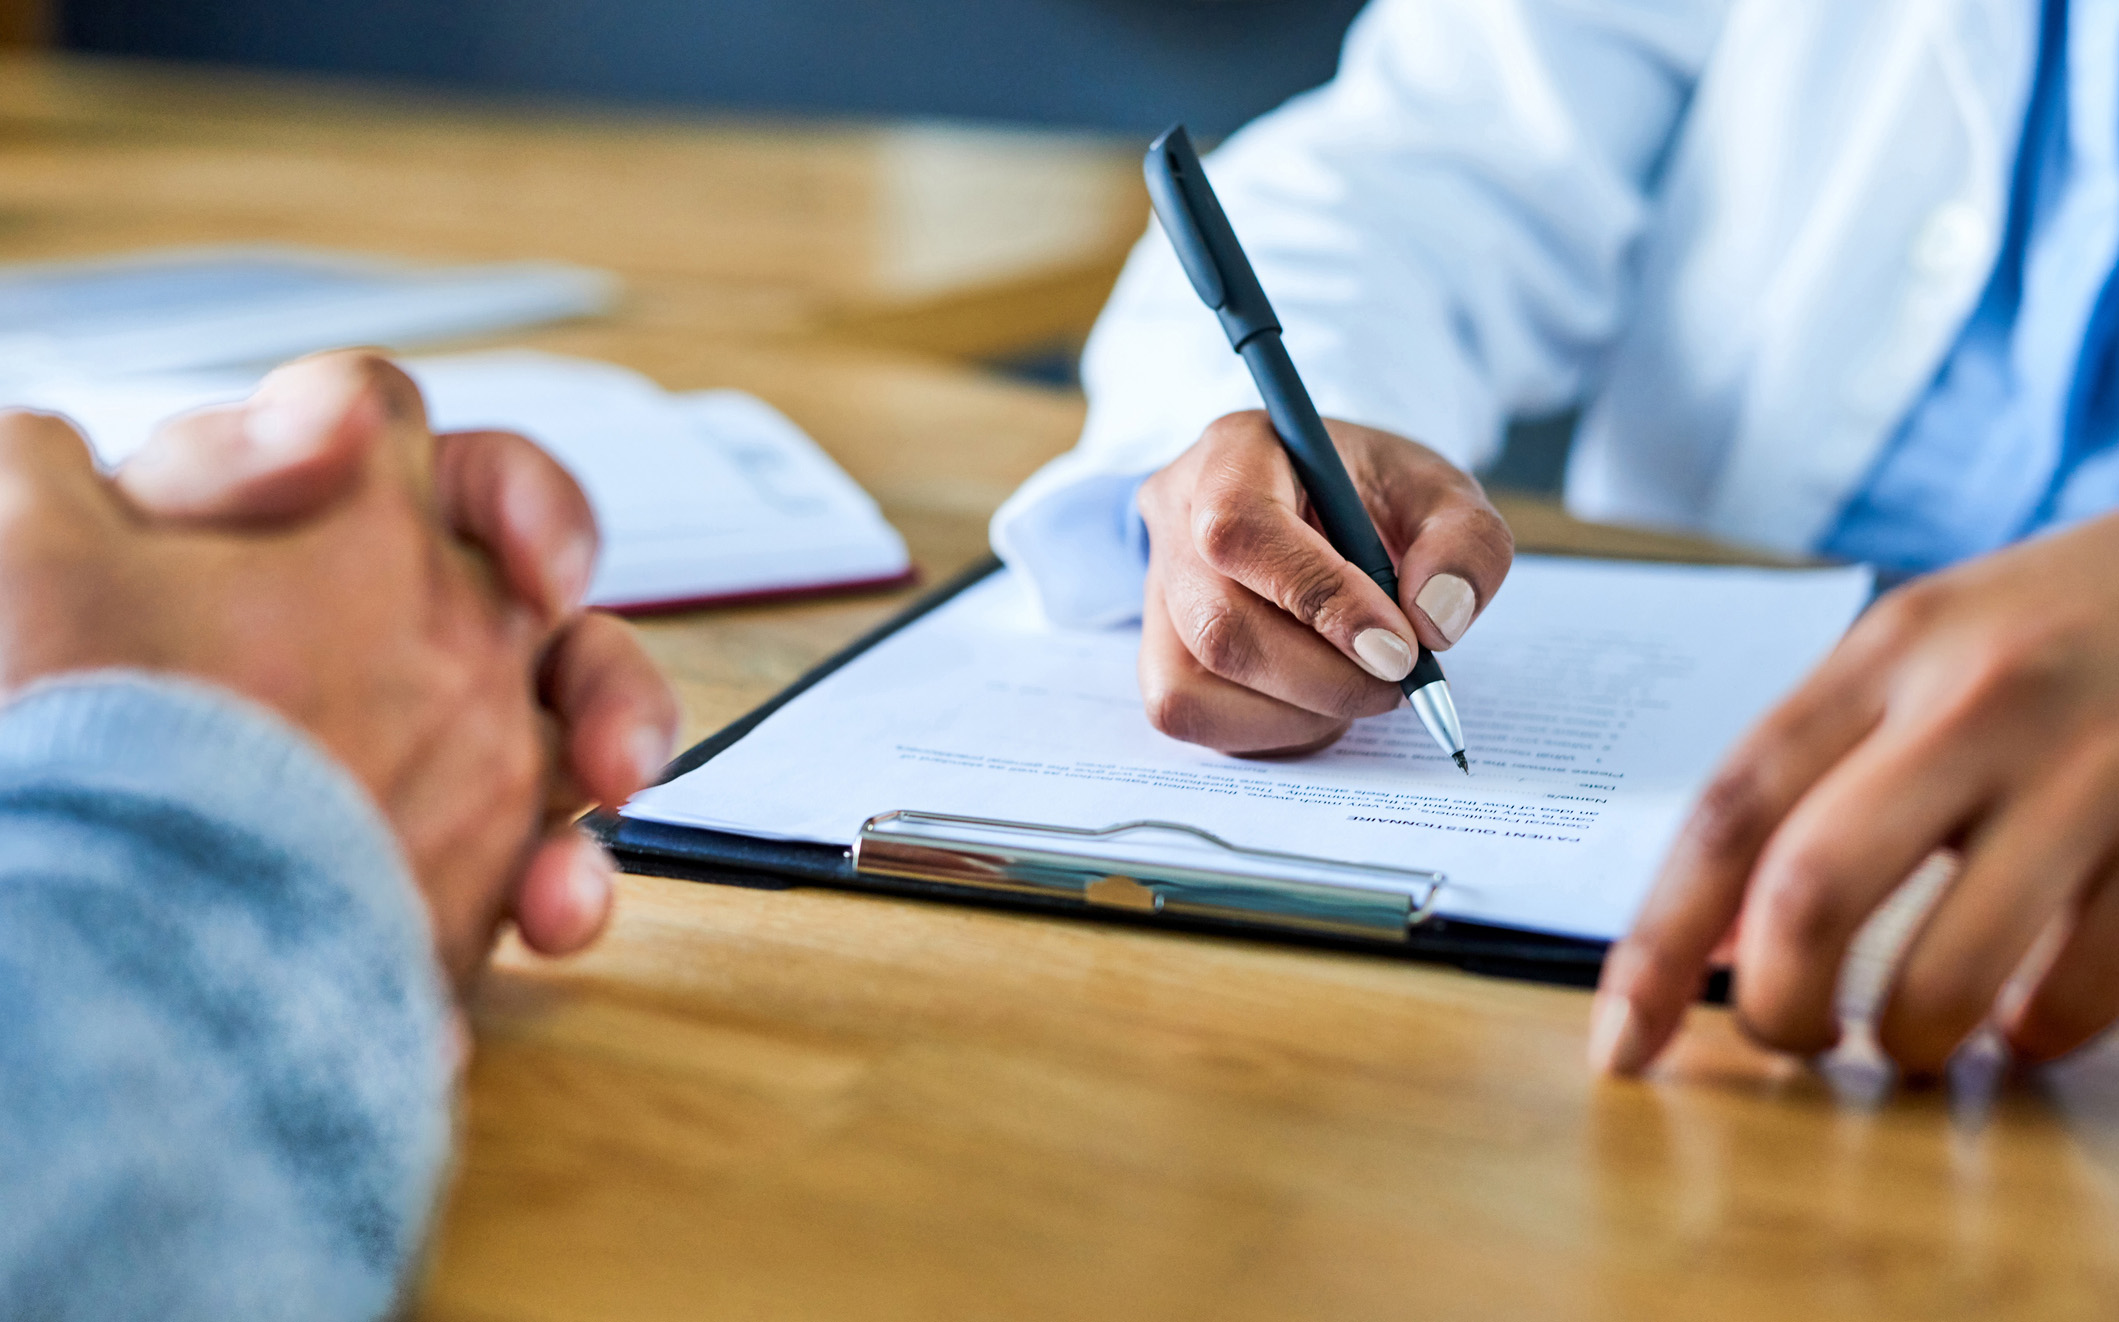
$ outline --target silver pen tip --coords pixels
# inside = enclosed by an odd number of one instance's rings
[[[1456,763],[1468,777],[1469,773],[1468,760],[1465,752],[1459,750],[1452,755]]]

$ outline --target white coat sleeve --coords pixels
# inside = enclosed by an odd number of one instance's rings
[[[1211,177],[1263,281],[1321,414],[1416,438],[1469,468],[1489,458],[1509,417],[1560,409],[1575,401],[1626,309],[1631,252],[1649,222],[1655,177],[1724,17],[1722,0],[1375,0],[1350,30],[1337,78],[1248,126],[1207,159]],[[1147,541],[1132,503],[1140,481],[1183,451],[1214,418],[1260,402],[1213,316],[1200,304],[1158,231],[1137,245],[1084,353],[1089,418],[1078,446],[1037,473],[994,518],[994,549],[1031,584],[1047,616],[1063,626],[1100,627],[1137,617]]]

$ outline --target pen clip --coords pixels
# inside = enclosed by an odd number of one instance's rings
[[[1182,124],[1171,127],[1151,144],[1143,167],[1153,209],[1170,241],[1180,263],[1202,301],[1210,308],[1220,310],[1226,298],[1226,287],[1209,244],[1199,226],[1196,203],[1185,195],[1184,179],[1202,168]]]
[[[1232,345],[1236,347],[1263,331],[1279,331],[1278,321],[1238,241],[1185,128],[1180,123],[1167,130],[1152,143],[1144,159],[1144,175],[1153,209],[1194,289],[1205,304],[1219,314]]]

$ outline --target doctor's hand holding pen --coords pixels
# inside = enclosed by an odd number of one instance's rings
[[[1216,420],[1190,449],[1146,481],[1137,497],[1151,547],[1144,597],[1140,681],[1149,718],[1165,734],[1233,754],[1267,756],[1310,751],[1338,739],[1356,718],[1387,712],[1404,701],[1398,682],[1414,668],[1417,645],[1443,652],[1459,640],[1500,588],[1514,557],[1512,534],[1475,479],[1432,451],[1394,434],[1338,421],[1326,426],[1398,572],[1398,601],[1328,544],[1266,413],[1240,412]]]

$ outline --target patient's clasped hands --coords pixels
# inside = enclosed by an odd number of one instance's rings
[[[502,921],[512,918],[531,947],[559,954],[585,946],[603,926],[611,898],[610,864],[570,823],[584,805],[619,802],[657,773],[676,732],[674,699],[625,625],[581,608],[596,552],[595,528],[585,499],[568,474],[526,440],[499,432],[433,436],[410,378],[374,355],[342,352],[278,370],[247,403],[178,418],[114,475],[99,474],[83,441],[61,418],[0,413],[0,696],[11,697],[42,678],[110,668],[171,672],[221,687],[274,711],[318,743],[357,779],[389,823],[426,898],[441,963],[460,988],[478,970]]]

